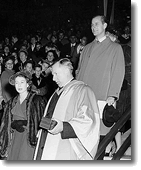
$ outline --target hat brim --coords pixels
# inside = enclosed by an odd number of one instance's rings
[[[115,122],[107,122],[105,118],[102,119],[104,125],[107,127],[111,127],[114,123]],[[104,118],[104,115],[103,116]]]
[[[107,127],[111,127],[114,123],[114,121],[112,122],[107,121],[106,117],[108,116],[106,116],[107,112],[107,108],[109,107],[107,103],[105,107],[104,107],[102,120],[105,126]]]

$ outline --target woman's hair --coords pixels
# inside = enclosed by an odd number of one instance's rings
[[[22,72],[18,72],[13,75],[9,78],[9,82],[11,85],[15,85],[15,81],[16,77],[24,77],[29,85],[30,87],[32,84],[32,75],[27,71],[20,71]]]
[[[9,56],[4,59],[4,63],[5,65],[7,61],[12,60],[14,65],[14,60],[13,56]]]
[[[58,56],[55,50],[50,50],[46,53],[46,57],[50,51],[51,52],[52,52],[54,57],[53,62],[58,59]]]
[[[29,86],[27,88],[28,91],[30,91],[32,87],[32,83],[33,84],[31,79],[30,79],[23,75],[21,75],[17,76],[18,77],[24,77],[25,78],[27,83],[28,83]],[[16,76],[15,78],[16,79]]]

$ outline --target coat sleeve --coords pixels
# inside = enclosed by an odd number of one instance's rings
[[[114,56],[112,65],[111,70],[111,79],[109,88],[108,93],[108,97],[111,96],[115,96],[113,97],[119,98],[119,96],[122,85],[125,73],[125,64],[123,51],[120,45],[119,44],[116,48],[115,52],[115,56]]]
[[[11,107],[10,101],[8,101],[5,106],[3,116],[1,121],[0,132],[0,156],[5,157],[7,156],[9,147],[10,146],[11,134],[11,116],[10,112],[11,108],[10,105]]]
[[[45,107],[47,102],[45,98],[41,96],[35,95],[32,101],[28,111],[30,116],[29,119],[29,139],[30,145],[35,146],[37,142],[37,140],[36,136],[38,132],[39,128],[39,126],[42,116],[43,116]]]
[[[74,130],[73,129],[71,125],[67,122],[63,122],[63,132],[62,130],[61,135],[62,139],[74,138],[78,138],[77,137]]]
[[[100,125],[100,121],[98,108],[94,93],[93,92],[88,86],[84,86],[84,88],[75,94],[79,96],[77,101],[76,102],[76,107],[77,107],[75,116],[69,121],[69,122],[73,128],[77,137],[78,138],[73,138],[69,139],[74,149],[81,159],[83,156],[88,153],[94,158],[97,148],[99,140]],[[86,149],[80,149],[80,144]],[[87,151],[87,153],[85,153],[85,151],[84,150],[88,150]],[[77,98],[75,95],[74,98]],[[80,141],[80,143],[77,142]]]

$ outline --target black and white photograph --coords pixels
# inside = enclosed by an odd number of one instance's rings
[[[131,34],[131,28],[135,23],[134,18],[136,7],[130,0],[0,0],[0,102],[0,163],[6,165],[14,161],[18,162],[29,161],[32,163],[37,161],[40,165],[48,161],[60,161],[67,162],[71,161],[87,162],[92,165],[105,162],[109,164],[114,162],[130,164],[135,160],[135,147],[131,145],[131,141],[135,135],[131,136],[132,128],[135,113],[131,114]],[[131,24],[131,14],[133,19]]]

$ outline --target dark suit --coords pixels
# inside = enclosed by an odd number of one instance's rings
[[[76,44],[73,46],[71,46],[71,43],[67,43],[69,44],[64,45],[61,50],[61,57],[63,58],[67,57],[70,58],[71,62],[72,61],[74,69],[75,71],[77,69],[79,58],[79,54],[77,54],[77,50],[78,44]]]
[[[36,88],[40,90],[39,96],[40,95],[46,95],[46,94],[48,90],[47,85],[46,78],[45,78],[42,76],[38,79],[35,75],[34,73],[32,76],[32,82],[35,87],[36,85]]]

